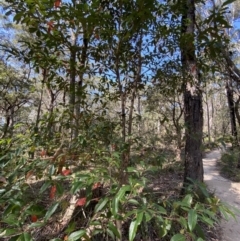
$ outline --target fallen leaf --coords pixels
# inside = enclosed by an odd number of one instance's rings
[[[64,176],[66,176],[71,174],[71,170],[69,169],[65,169],[67,170],[64,170],[60,173]]]
[[[32,169],[31,171],[28,171],[25,177],[26,180],[30,178],[33,174],[34,173]]]
[[[78,206],[82,207],[83,206],[86,204],[86,197],[78,199],[75,205]]]
[[[37,222],[38,219],[36,215],[31,215],[31,221],[33,222]]]
[[[56,185],[53,185],[51,188],[50,193],[50,197],[49,195],[50,199],[54,199],[56,192]]]

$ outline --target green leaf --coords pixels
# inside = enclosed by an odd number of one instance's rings
[[[199,237],[197,240],[198,241],[203,241],[205,240]]]
[[[187,229],[188,225],[187,227],[187,222],[185,218],[184,217],[180,217],[180,219],[178,219],[178,221],[182,226],[184,229]]]
[[[120,238],[120,235],[116,227],[111,223],[109,223],[108,226],[109,230],[111,230],[115,236],[115,237]]]
[[[80,190],[78,189],[80,189],[84,186],[82,181],[77,181],[79,182],[74,182],[71,189],[71,193],[74,194],[78,191]]]
[[[205,240],[205,235],[200,225],[197,224],[195,228],[195,229],[197,236],[198,236],[204,240]]]
[[[138,204],[139,206],[139,202],[137,200],[133,199],[129,199],[128,202],[129,203],[137,206]]]
[[[30,234],[28,233],[22,233],[17,240],[18,241],[31,241],[34,239],[32,239]]]
[[[49,219],[56,210],[59,204],[60,203],[56,203],[54,204],[50,207],[45,215],[44,219],[45,221]]]
[[[188,226],[190,231],[193,231],[196,225],[197,221],[197,214],[195,210],[191,209],[188,214]]]
[[[143,216],[143,212],[139,212],[141,213],[137,213],[137,216],[135,220],[131,222],[129,229],[129,241],[133,241],[134,237],[135,238],[138,226],[142,221]]]
[[[53,165],[52,164],[49,170],[49,175],[52,176],[55,172],[55,166]]]
[[[39,192],[41,194],[51,185],[51,181],[46,181],[41,188]]]
[[[16,235],[16,236],[10,238],[8,241],[17,241],[20,235]]]
[[[5,223],[9,224],[10,225],[18,225],[19,223],[19,221],[17,215],[13,214],[10,214],[4,218],[3,219],[2,221]]]
[[[222,8],[223,7],[232,3],[236,1],[237,0],[227,0],[222,4]]]
[[[126,192],[131,190],[131,187],[128,185],[124,185],[126,186],[122,186],[118,192],[113,200],[112,213],[115,215],[119,214],[118,213],[118,209],[119,201],[124,197]]]
[[[30,226],[29,224],[29,228],[34,228],[41,227],[45,225],[43,222],[34,222],[33,224],[32,222]]]
[[[173,236],[170,241],[185,241],[185,239],[184,235],[180,234],[177,234]]]
[[[57,181],[56,186],[56,187],[58,195],[61,195],[59,196],[63,195],[64,191],[64,190],[63,186],[59,183]]]
[[[99,212],[100,211],[105,207],[109,200],[108,198],[105,198],[99,202],[96,206],[95,209],[95,213]]]
[[[68,241],[74,241],[78,240],[86,234],[86,231],[84,230],[78,230],[80,231],[76,231],[70,234],[68,238]]]
[[[0,234],[0,237],[6,237],[19,233],[19,230],[13,229],[7,229],[3,230]]]
[[[210,219],[205,216],[201,216],[201,220],[206,224],[210,226],[213,226],[214,222]]]
[[[182,202],[184,204],[188,207],[190,207],[193,199],[191,195],[189,194],[185,196]]]

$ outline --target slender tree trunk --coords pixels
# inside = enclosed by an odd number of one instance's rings
[[[231,133],[234,138],[234,142],[233,145],[238,145],[237,131],[236,122],[235,111],[234,104],[233,91],[232,87],[232,83],[231,79],[230,79],[226,81],[226,87],[227,97],[229,109],[230,118],[231,128]]]
[[[206,102],[207,116],[207,121],[208,135],[208,142],[210,145],[211,140],[211,136],[210,121],[210,113],[208,99],[207,92],[206,95]]]
[[[141,118],[140,120],[141,116],[141,98],[139,94],[137,100],[137,104],[138,118],[138,122],[137,126],[138,130],[138,134],[140,134],[141,126]]]
[[[216,134],[216,125],[213,123],[215,123],[214,118],[214,103],[213,105],[214,99],[213,101],[213,96],[211,96],[211,126],[210,124],[211,128],[212,138],[215,138]]]
[[[44,81],[42,82],[42,86],[40,96],[40,100],[38,106],[37,115],[35,124],[35,128],[34,132],[35,134],[38,133],[38,127],[40,119],[41,108],[42,106],[43,92],[45,79],[45,75],[44,77]]]
[[[239,128],[240,126],[240,117],[239,110],[240,96],[238,96],[238,98],[236,102],[235,103],[235,112],[238,123]]]
[[[87,55],[89,40],[89,38],[86,27],[85,25],[82,26],[84,34],[83,35],[83,43],[81,56],[80,63],[79,80],[77,86],[76,99],[75,108],[76,118],[76,122],[75,120],[76,126],[75,137],[77,137],[79,133],[79,123],[81,110],[83,97],[83,84],[84,80],[83,78],[85,71],[85,67],[87,59]]]
[[[54,109],[55,93],[54,95],[53,90],[49,87],[47,87],[48,95],[49,100],[50,98],[50,103],[48,107],[49,116],[48,121],[47,129],[48,133],[48,138],[51,139],[53,138],[54,130],[54,124],[53,117],[54,119],[53,114]]]
[[[76,98],[76,51],[75,46],[72,46],[70,50],[70,83],[69,104],[71,125],[71,138],[75,138],[76,134],[76,128],[74,119],[74,114]]]
[[[181,53],[181,58],[183,69],[184,85],[184,116],[186,128],[185,135],[186,135],[185,154],[185,163],[184,182],[185,184],[189,182],[188,178],[202,182],[203,180],[203,174],[202,151],[201,149],[202,145],[203,112],[202,105],[202,94],[200,88],[200,81],[197,66],[196,58],[195,53],[194,38],[195,8],[195,0],[185,0],[183,3],[182,26]]]

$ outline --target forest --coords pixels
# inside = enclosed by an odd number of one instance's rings
[[[0,241],[73,241],[77,240],[108,241],[195,241],[212,240],[213,230],[222,217],[234,216],[232,209],[209,191],[204,183],[203,158],[205,153],[215,148],[226,148],[231,145],[232,154],[224,155],[222,167],[225,176],[240,182],[240,154],[239,150],[240,104],[239,30],[240,0],[44,0],[0,0],[0,200]]]

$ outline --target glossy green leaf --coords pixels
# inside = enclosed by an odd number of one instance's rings
[[[76,231],[72,233],[68,236],[68,241],[75,241],[80,240],[80,238],[84,236],[86,233],[86,231],[84,230],[78,230],[80,231]]]
[[[56,210],[59,205],[59,203],[56,203],[54,204],[50,207],[45,215],[44,219],[45,221],[49,219]]]
[[[112,224],[114,223],[109,223],[108,226],[109,230],[113,231],[111,232],[116,236],[114,237],[120,238],[120,235],[117,228]]]
[[[29,227],[30,228],[34,228],[41,227],[45,225],[45,223],[41,222],[34,222],[30,224]]]
[[[178,221],[184,229],[187,229],[188,225],[186,219],[184,217],[180,217],[178,220]]]
[[[61,195],[59,196],[63,195],[64,191],[63,185],[60,183],[56,182],[56,187],[58,195]]]
[[[185,241],[186,240],[184,236],[185,235],[179,234],[177,234],[173,236],[170,241]]]
[[[0,237],[6,237],[19,233],[19,230],[15,229],[6,228],[8,229],[4,229],[0,234]]]
[[[205,236],[204,232],[201,227],[201,226],[197,224],[195,228],[195,231],[198,237],[203,238],[201,239],[205,240]]]
[[[100,211],[105,207],[109,200],[108,198],[105,198],[101,200],[100,201],[96,206],[95,209],[95,213],[99,212]]]
[[[188,214],[188,226],[190,231],[193,231],[197,223],[197,214],[195,210],[191,209]]]
[[[52,184],[51,181],[46,181],[41,188],[39,192],[41,194],[42,193]]]
[[[189,193],[188,195],[186,195],[182,201],[182,203],[186,205],[188,207],[190,207],[192,203],[193,198],[192,197]]]
[[[113,200],[112,205],[112,211],[114,215],[117,215],[118,213],[119,205],[119,201],[124,197],[126,192],[131,190],[131,187],[128,185],[124,186],[122,186],[118,192]]]
[[[129,241],[133,241],[134,237],[135,238],[138,226],[139,226],[142,221],[143,216],[143,212],[139,212],[141,213],[137,213],[136,219],[131,222],[129,229]]]
[[[31,241],[34,239],[32,239],[30,234],[28,233],[22,233],[17,240],[18,241]]]
[[[51,165],[49,171],[49,175],[52,176],[55,172],[55,166],[53,165]]]

